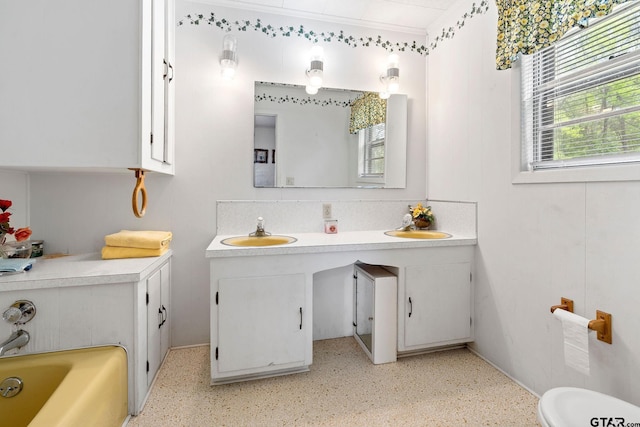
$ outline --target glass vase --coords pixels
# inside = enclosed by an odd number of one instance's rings
[[[30,241],[14,241],[10,242],[5,242],[0,245],[0,258],[30,258],[32,250],[32,246]]]

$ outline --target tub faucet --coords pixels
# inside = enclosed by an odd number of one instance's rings
[[[0,356],[2,356],[8,351],[15,348],[20,348],[24,346],[29,342],[30,338],[29,334],[24,330],[20,329],[12,333],[9,338],[0,344]]]

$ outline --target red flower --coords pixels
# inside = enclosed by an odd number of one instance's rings
[[[32,232],[29,227],[20,228],[16,230],[9,225],[11,213],[6,211],[12,206],[12,202],[10,200],[6,200],[0,199],[0,238],[4,241],[7,234],[11,235],[15,233],[15,237],[17,241],[22,241],[26,240],[31,236]]]
[[[22,241],[26,240],[31,236],[32,232],[30,228],[28,227],[24,227],[26,228],[20,228],[16,230],[14,236],[16,239],[16,241]]]
[[[12,206],[12,202],[9,200],[4,200],[0,199],[0,210],[2,210],[4,212],[10,207]]]

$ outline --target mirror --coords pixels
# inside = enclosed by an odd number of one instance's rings
[[[383,104],[376,94],[353,90],[320,88],[316,95],[307,95],[304,86],[278,83],[256,82],[254,102],[254,187],[337,187],[360,188],[406,188],[407,96],[394,94]],[[382,123],[358,130],[356,126],[351,126],[352,106],[369,105],[369,101],[374,104],[378,103]]]

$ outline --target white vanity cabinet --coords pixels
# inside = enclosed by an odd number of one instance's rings
[[[148,342],[146,347],[147,351],[146,384],[150,386],[169,348],[170,340],[170,288],[171,276],[169,263],[165,263],[162,267],[150,276],[146,281],[146,314],[147,338]]]
[[[321,272],[336,270],[326,291],[337,289],[333,282],[338,282],[354,298],[345,305],[340,303],[341,295],[336,295],[335,310],[351,310],[345,315],[341,313],[336,323],[344,320],[348,335],[355,333],[375,363],[392,362],[397,356],[471,341],[472,291],[470,274],[473,269],[475,237],[456,237],[432,241],[417,239],[394,239],[380,231],[367,232],[342,232],[338,234],[308,233],[292,234],[297,240],[290,244],[268,247],[234,247],[220,243],[231,235],[216,236],[207,249],[206,255],[210,262],[211,331],[211,384],[220,384],[304,371],[308,370],[313,358],[313,317],[314,295],[327,282]],[[317,319],[326,319],[333,308],[319,303]],[[343,268],[356,264],[355,270]],[[410,296],[413,309],[407,302]]]
[[[404,281],[400,293],[401,297],[399,308],[403,330],[399,337],[399,351],[415,351],[472,341],[472,286],[471,263],[467,261],[435,263],[427,261],[423,264],[406,266]]]
[[[0,43],[0,56],[3,60],[3,76],[0,82],[0,138],[3,143],[3,154],[0,160],[0,167],[27,169],[50,168],[103,170],[137,168],[169,174],[174,174],[173,158],[174,148],[173,112],[174,0],[53,0],[49,1],[5,1],[0,4],[0,38],[8,42]]]
[[[212,337],[216,340],[212,345],[212,384],[241,380],[245,378],[255,378],[305,370],[310,363],[307,359],[307,345],[310,329],[308,324],[307,305],[308,288],[304,274],[287,274],[271,276],[220,278],[212,290],[215,299],[212,314],[216,330]]]

